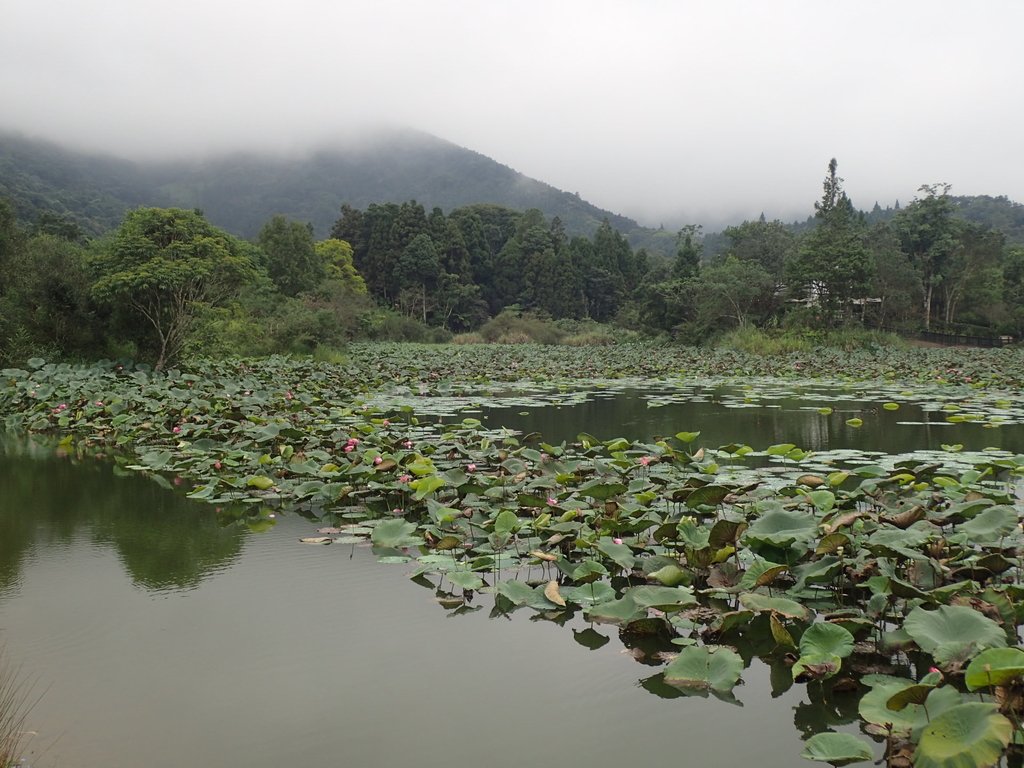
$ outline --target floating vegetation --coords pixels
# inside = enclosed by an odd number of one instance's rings
[[[913,406],[958,422],[1015,425],[1024,422],[1024,401],[1010,387],[1024,382],[1024,356],[1006,351],[968,355],[954,369],[948,356],[833,357],[781,371],[793,361],[752,361],[741,356],[608,347],[599,350],[388,347],[354,347],[349,362],[337,366],[286,359],[218,362],[157,374],[145,368],[108,364],[80,367],[32,361],[29,368],[0,371],[0,411],[9,430],[54,435],[63,451],[110,456],[122,472],[141,473],[220,507],[222,517],[261,530],[274,525],[276,510],[297,510],[314,521],[302,543],[369,547],[382,563],[402,564],[447,612],[478,610],[485,595],[495,616],[522,610],[561,624],[575,616],[615,627],[626,646],[650,648],[662,672],[641,684],[658,695],[736,698],[735,689],[754,657],[769,665],[775,691],[797,684],[846,691],[860,702],[848,719],[884,745],[892,764],[912,756],[918,766],[987,765],[1022,741],[1022,547],[1020,490],[1024,456],[1000,449],[968,449],[960,442],[903,454],[847,449],[810,451],[794,443],[703,445],[698,425],[677,425],[658,440],[600,439],[584,431],[574,441],[546,442],[544,436],[486,427],[476,416],[484,408],[531,410],[577,404],[630,388],[644,390],[652,410],[690,396],[740,409],[777,407],[780,399],[797,400],[808,414],[869,430],[864,403],[886,412]],[[809,733],[804,757],[840,765],[872,757],[867,742],[845,733]],[[592,626],[578,634],[581,644],[596,648],[608,640]],[[828,375],[810,382],[777,378],[797,372]]]

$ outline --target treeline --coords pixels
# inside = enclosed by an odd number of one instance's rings
[[[717,236],[719,253],[705,259],[701,227],[688,225],[676,234],[674,259],[634,249],[605,221],[591,237],[567,237],[557,217],[548,222],[539,211],[516,212],[497,206],[477,205],[460,208],[445,216],[439,208],[428,213],[417,203],[370,205],[364,212],[345,205],[331,235],[352,244],[355,266],[366,278],[371,295],[404,315],[456,332],[470,330],[508,307],[553,318],[588,319],[648,333],[666,333],[694,342],[737,326],[826,328],[860,326],[908,332],[922,330],[1020,335],[1024,328],[1024,246],[1008,244],[1004,234],[964,217],[960,200],[951,196],[948,185],[925,185],[912,203],[883,212],[858,213],[844,191],[835,159],[829,165],[813,218],[801,229],[762,218],[731,227]]]
[[[418,202],[371,204],[364,211],[344,204],[327,240],[316,241],[311,226],[278,215],[267,221],[254,241],[244,241],[212,226],[198,210],[137,208],[111,233],[89,240],[72,221],[46,212],[27,228],[18,225],[9,206],[0,200],[0,362],[17,363],[34,356],[69,359],[130,356],[162,365],[187,354],[330,353],[352,339],[447,340],[558,338],[542,330],[558,323],[576,333],[601,323],[600,339],[628,331],[699,343],[734,328],[877,328],[900,331],[935,330],[990,335],[1024,335],[1024,246],[1007,244],[1004,234],[962,217],[947,185],[922,186],[919,198],[883,217],[858,212],[844,192],[834,159],[829,165],[812,221],[802,232],[763,217],[727,229],[719,236],[720,252],[705,259],[701,227],[689,225],[676,232],[673,258],[636,249],[606,221],[590,236],[568,236],[559,218],[487,204],[427,211]]]
[[[370,205],[364,212],[345,206],[330,235],[352,245],[355,266],[365,278],[371,294],[383,304],[428,324],[459,332],[476,328],[489,318],[512,306],[556,318],[590,319],[602,323],[612,321],[635,293],[648,268],[646,251],[634,252],[624,237],[605,220],[591,237],[568,237],[558,216],[549,221],[536,208],[520,213],[497,205],[473,205],[454,210],[446,217],[438,207],[428,213],[414,201],[402,204]]]
[[[333,240],[315,242],[310,227],[278,216],[267,222],[255,243],[244,241],[210,225],[200,212],[178,209],[140,208],[128,214],[118,230],[91,241],[68,219],[45,213],[30,229],[19,228],[8,204],[0,199],[0,364],[20,364],[32,357],[62,360],[130,357],[163,366],[184,355],[303,353],[337,349],[356,336],[369,338],[422,337],[430,331],[416,324],[410,332],[404,319],[380,308],[367,296],[365,284],[353,268],[349,244]]]

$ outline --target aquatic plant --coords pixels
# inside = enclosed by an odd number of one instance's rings
[[[745,407],[796,386],[792,377],[817,369],[837,383],[880,404],[918,403],[949,419],[976,419],[997,426],[1024,422],[1022,402],[1005,382],[1024,382],[1024,355],[1004,350],[962,357],[954,371],[944,351],[851,354],[794,361],[638,347],[451,346],[444,349],[383,345],[352,348],[344,365],[280,358],[257,361],[220,361],[161,373],[116,363],[79,367],[33,361],[29,369],[0,371],[0,411],[9,430],[53,436],[62,451],[113,458],[121,472],[143,473],[171,489],[176,478],[191,498],[217,505],[221,518],[259,531],[271,526],[281,509],[304,514],[315,527],[303,543],[371,547],[382,563],[405,565],[416,582],[433,590],[442,609],[456,613],[489,600],[495,616],[526,609],[542,620],[565,622],[575,616],[614,626],[627,645],[640,637],[656,645],[665,669],[644,687],[661,695],[710,694],[729,700],[753,657],[771,666],[773,685],[864,687],[855,717],[894,754],[916,750],[928,765],[966,765],[964,753],[983,759],[1008,749],[1004,719],[1018,733],[1024,704],[1017,693],[1019,658],[993,654],[1018,650],[1023,547],[1018,490],[1024,456],[951,446],[898,458],[843,450],[817,455],[794,444],[705,446],[698,431],[672,431],[651,442],[580,434],[576,440],[550,444],[541,436],[491,429],[462,411],[503,388],[515,403],[575,402],[627,375],[659,382],[651,407],[686,395],[691,380],[731,387],[726,406]],[[842,765],[864,750],[846,740],[821,738],[808,743],[808,756]],[[940,669],[943,679],[914,681],[912,669]],[[811,389],[807,408],[823,408]],[[980,692],[969,699],[959,686]]]
[[[24,749],[31,735],[26,728],[26,722],[34,702],[31,688],[21,675],[17,667],[12,664],[0,647],[0,766],[16,766],[23,756]]]

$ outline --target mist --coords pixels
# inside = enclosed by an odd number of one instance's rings
[[[1024,102],[1019,97],[1019,32],[1024,26],[1024,4],[1009,0],[970,5],[951,1],[839,4],[806,1],[687,3],[660,0],[638,3],[588,1],[493,3],[447,0],[426,4],[384,0],[373,4],[303,0],[285,4],[260,0],[241,6],[221,0],[185,0],[171,5],[125,0],[106,2],[7,0],[0,38],[0,128],[132,159],[169,159],[239,151],[302,153],[318,147],[359,145],[387,126],[421,130],[481,153],[517,170],[650,226],[700,222],[706,226],[756,217],[803,219],[812,211],[829,159],[835,156],[848,193],[858,208],[909,202],[923,183],[948,182],[954,194],[991,194],[1024,201],[1024,146],[1019,138]]]

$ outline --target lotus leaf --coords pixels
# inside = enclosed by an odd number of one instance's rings
[[[1009,720],[999,713],[994,703],[968,702],[952,707],[932,718],[930,723],[922,731],[914,756],[914,768],[984,768],[995,764],[1008,744],[1013,732],[1013,727]]]
[[[508,580],[495,583],[495,591],[500,595],[506,598],[516,606],[526,606],[541,611],[557,609],[559,606],[549,600],[544,593],[545,585],[533,588],[522,582],[514,580]]]
[[[907,734],[916,733],[938,714],[952,707],[959,705],[963,700],[960,693],[950,686],[939,687],[930,692],[927,699],[927,712],[924,705],[910,703],[899,711],[891,709],[887,706],[892,697],[904,689],[915,685],[904,679],[879,675],[863,677],[862,682],[872,686],[870,691],[862,697],[858,705],[858,712],[861,718],[867,722],[883,727],[891,726],[895,733]]]
[[[720,504],[727,495],[731,492],[729,488],[718,485],[706,485],[696,489],[689,494],[686,499],[686,505],[691,508],[696,508],[700,506],[714,506]]]
[[[937,686],[936,684],[926,683],[919,683],[910,685],[900,690],[891,696],[886,702],[886,707],[891,710],[896,711],[901,711],[911,704],[924,705],[929,695]]]
[[[642,617],[646,616],[647,612],[646,608],[637,605],[631,597],[624,597],[617,600],[613,600],[595,605],[586,608],[588,617],[592,620],[603,620],[623,625]]]
[[[652,607],[664,610],[695,605],[697,601],[692,590],[682,587],[652,586],[637,586],[629,589],[623,593],[623,597],[630,597],[639,607]]]
[[[873,749],[869,743],[857,736],[846,733],[825,732],[816,734],[807,740],[801,757],[811,760],[828,763],[835,766],[841,766],[874,759]]]
[[[920,648],[940,660],[958,652],[966,646],[977,650],[1006,647],[1006,634],[999,624],[970,607],[953,605],[940,607],[930,612],[921,607],[914,608],[904,621],[903,628]]]
[[[371,536],[371,541],[375,546],[398,549],[404,547],[419,545],[423,543],[422,539],[414,535],[418,529],[416,525],[403,519],[398,518],[379,522],[373,529]]]
[[[844,659],[852,653],[854,645],[854,639],[850,632],[838,625],[828,622],[818,622],[810,626],[800,638],[799,649],[802,656],[812,657],[817,656],[836,656]]]
[[[566,601],[585,606],[607,603],[615,599],[615,592],[609,584],[603,581],[595,581],[582,586],[565,588],[560,591]]]
[[[957,526],[957,532],[964,535],[972,542],[982,544],[994,544],[1007,536],[1016,532],[1018,523],[1018,514],[1015,509],[1007,505],[996,505],[985,509],[969,520]]]
[[[664,586],[674,587],[688,582],[690,578],[686,572],[677,565],[670,564],[648,574],[648,579],[656,581]]]
[[[777,598],[755,593],[745,593],[740,595],[739,600],[741,605],[748,610],[755,612],[766,612],[777,613],[784,616],[802,621],[810,619],[810,612],[806,607],[795,601],[785,598]]]
[[[685,647],[680,653],[665,669],[664,678],[667,683],[682,688],[709,689],[722,692],[730,691],[738,681],[744,667],[742,658],[731,649],[720,646]]]
[[[634,567],[636,560],[629,546],[619,543],[615,543],[611,538],[603,538],[598,543],[598,550],[605,555],[615,563],[627,571]]]
[[[1024,678],[1024,651],[1016,647],[1008,648],[991,648],[983,651],[971,661],[965,672],[965,682],[970,691],[1015,683],[1020,683]]]
[[[466,590],[478,590],[484,586],[484,581],[479,575],[471,571],[448,571],[445,575],[448,580],[454,585]]]
[[[799,541],[808,541],[817,535],[817,522],[813,515],[798,511],[776,508],[768,511],[753,522],[744,534],[744,540],[755,544],[762,543],[775,547],[786,548]]]

